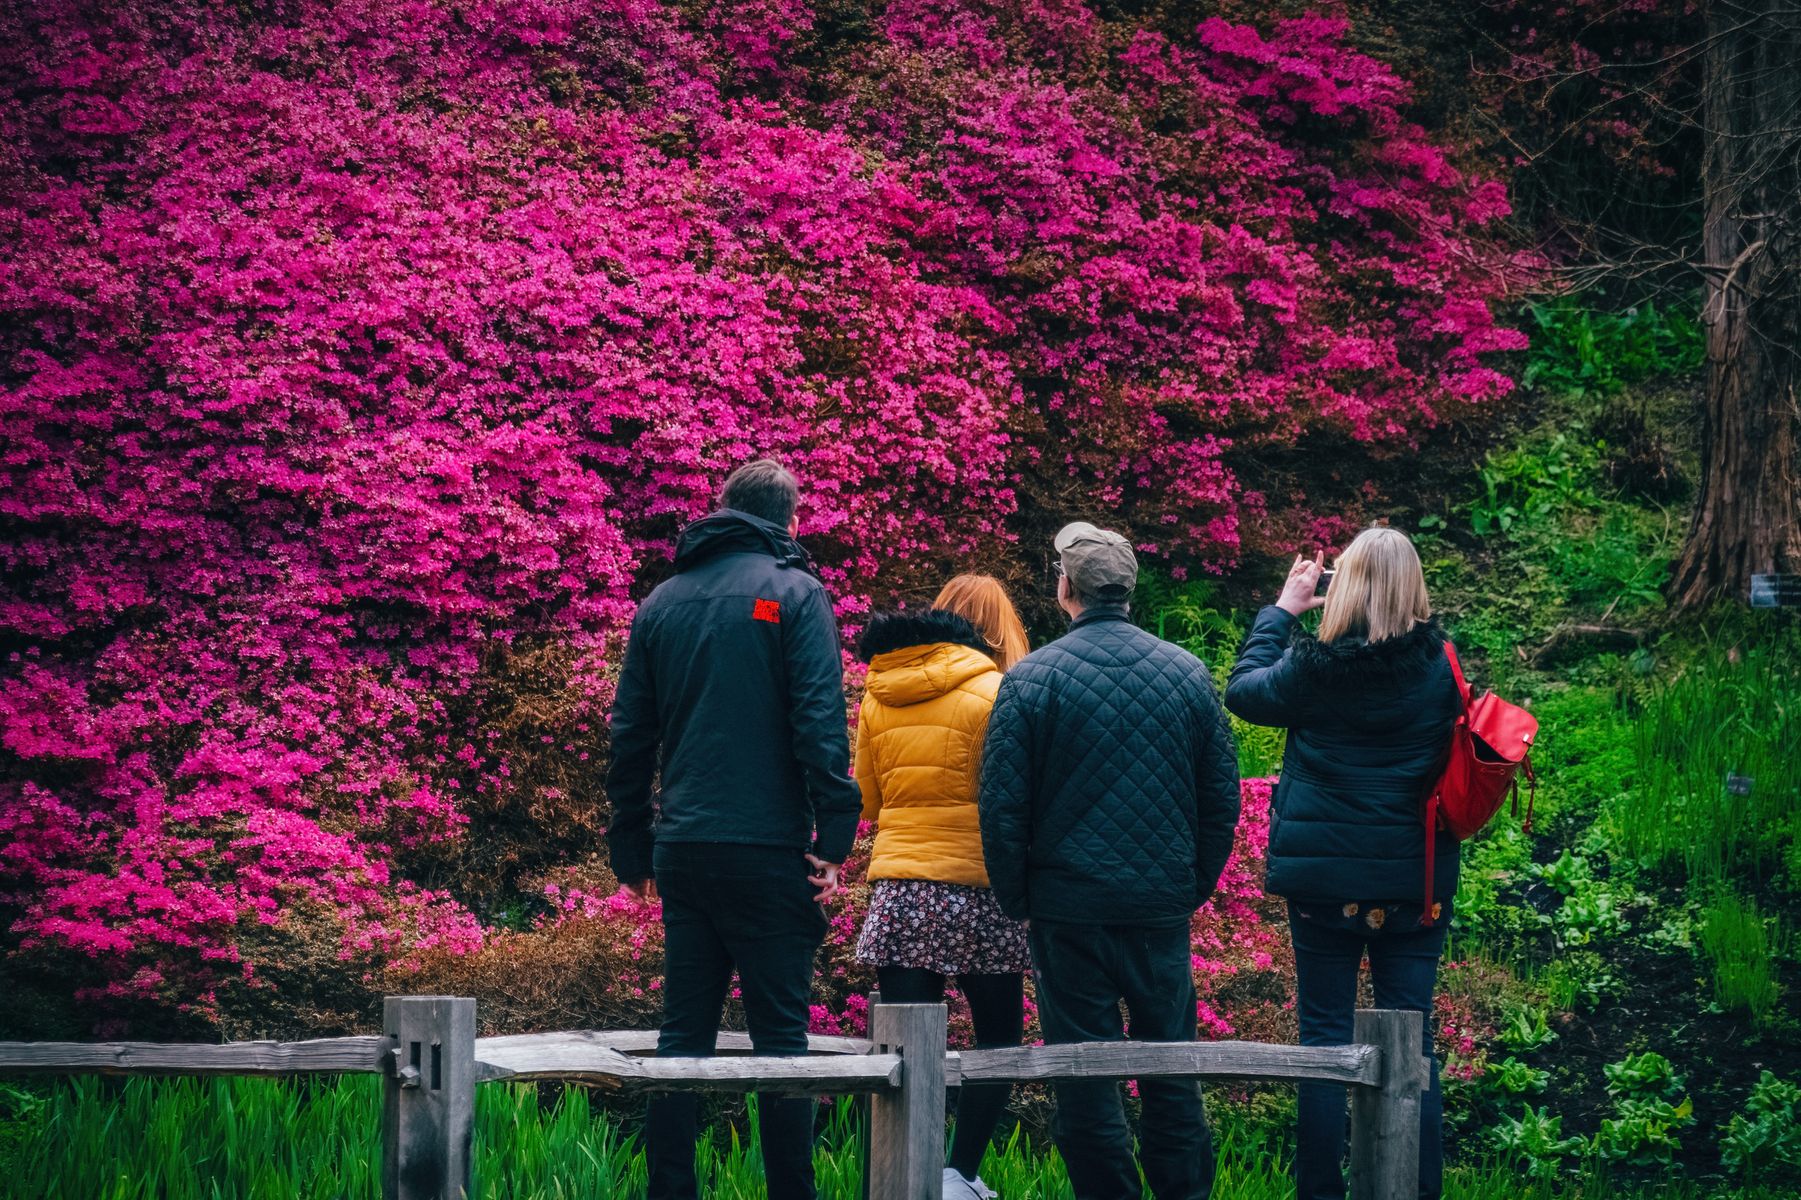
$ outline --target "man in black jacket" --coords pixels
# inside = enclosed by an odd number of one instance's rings
[[[1070,633],[1024,658],[1003,681],[988,726],[979,804],[984,854],[996,899],[1009,916],[1029,919],[1039,1015],[1047,1044],[1123,1039],[1119,1005],[1125,1001],[1133,1039],[1191,1041],[1198,1027],[1189,933],[1191,914],[1211,896],[1231,849],[1241,802],[1235,744],[1210,674],[1195,656],[1132,625],[1127,611],[1138,568],[1130,544],[1119,534],[1077,522],[1058,533],[1059,603],[1073,619]],[[1059,1081],[1054,1132],[1078,1200],[1136,1200],[1142,1194],[1117,1084],[1109,1081]],[[1158,1200],[1202,1200],[1211,1190],[1215,1160],[1198,1086],[1190,1081],[1141,1081],[1143,1175]]]
[[[756,1054],[805,1055],[814,958],[828,925],[823,903],[837,893],[838,866],[851,850],[860,811],[860,794],[850,777],[842,659],[831,602],[794,537],[798,487],[792,474],[771,460],[741,466],[725,482],[719,511],[688,526],[679,537],[674,576],[654,590],[635,615],[611,718],[612,759],[606,785],[613,815],[607,835],[613,873],[636,896],[662,900],[665,937],[664,1015],[657,1054],[675,1057],[711,1056],[734,967]],[[760,1107],[765,1172],[771,1200],[812,1199],[812,1101],[763,1097]],[[697,1105],[693,1094],[654,1099],[646,1122],[651,1200],[693,1200],[697,1195],[694,1163]]]

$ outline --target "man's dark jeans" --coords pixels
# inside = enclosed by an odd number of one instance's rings
[[[1050,1044],[1124,1039],[1156,1041],[1189,1041],[1196,1036],[1197,1015],[1188,927],[1092,926],[1034,921],[1029,926],[1038,1010],[1045,1041]],[[1142,1189],[1118,1085],[1108,1080],[1058,1081],[1053,1131],[1078,1200],[1140,1200]],[[1140,1149],[1144,1176],[1157,1200],[1203,1200],[1210,1195],[1214,1176],[1214,1153],[1198,1085],[1194,1081],[1144,1080],[1137,1086],[1142,1102]],[[1119,1005],[1123,999],[1129,1014],[1129,1027],[1122,1027]]]
[[[1353,1042],[1358,971],[1366,952],[1371,966],[1375,1008],[1410,1009],[1425,1013],[1423,1051],[1434,1056],[1433,992],[1450,921],[1448,912],[1433,927],[1421,928],[1412,920],[1389,921],[1378,931],[1334,919],[1343,912],[1339,905],[1289,902],[1290,922],[1296,961],[1300,1042],[1307,1046],[1342,1045]],[[1298,1200],[1340,1200],[1347,1195],[1343,1167],[1346,1145],[1346,1088],[1322,1083],[1301,1083],[1298,1090],[1298,1139],[1295,1172]],[[1421,1097],[1420,1198],[1435,1200],[1443,1193],[1442,1097],[1438,1061],[1432,1058],[1430,1090]],[[1302,912],[1315,913],[1316,920],[1301,917]]]
[[[657,1050],[658,1057],[711,1057],[735,966],[752,1044],[757,1055],[805,1056],[815,956],[828,924],[806,876],[811,872],[799,850],[763,846],[659,843],[655,851],[655,876],[662,901],[665,938],[664,1017]],[[763,1096],[759,1103],[761,1141],[769,1200],[814,1200],[812,1144],[814,1101]],[[690,1093],[653,1099],[646,1124],[650,1200],[695,1200],[698,1194],[694,1166],[698,1100]]]

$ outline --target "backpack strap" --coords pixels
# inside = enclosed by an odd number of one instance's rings
[[[1529,751],[1522,760],[1522,766],[1528,781],[1528,798],[1527,809],[1521,830],[1529,835],[1532,831],[1533,825],[1536,788],[1536,777],[1531,761]],[[1515,785],[1517,797],[1517,779]]]
[[[1450,667],[1463,709],[1467,711],[1472,698],[1473,691],[1464,674],[1453,643],[1447,639],[1442,645]]]
[[[1422,911],[1419,921],[1419,926],[1428,927],[1433,924],[1432,912],[1435,877],[1435,848],[1438,820],[1439,794],[1435,786],[1429,794],[1424,806],[1424,895]]]
[[[1451,740],[1429,780],[1427,792],[1422,801],[1422,813],[1424,829],[1424,900],[1419,925],[1426,926],[1433,924],[1431,912],[1434,899],[1436,844],[1439,821],[1440,797],[1436,786],[1455,745],[1455,730]],[[1448,639],[1441,643],[1455,683],[1460,705],[1459,721],[1467,716],[1472,690],[1464,675],[1453,643]]]

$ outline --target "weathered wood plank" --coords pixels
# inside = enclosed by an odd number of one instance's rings
[[[603,1047],[634,1055],[654,1053],[659,1038],[656,1030],[577,1030],[477,1038],[477,1058],[482,1057],[484,1050],[503,1056],[515,1053],[533,1044],[535,1039],[552,1038]],[[810,1054],[863,1055],[871,1051],[869,1040],[810,1034],[808,1041]],[[749,1034],[738,1031],[720,1031],[716,1041],[717,1052],[723,1055],[747,1055],[755,1052]]]
[[[961,1051],[946,1064],[948,1083],[1041,1081],[1056,1078],[1205,1078],[1291,1080],[1307,1079],[1372,1086],[1380,1081],[1380,1053],[1370,1046],[1306,1047],[1258,1043],[1222,1042],[1168,1043],[1121,1041]]]
[[[882,1004],[871,1007],[870,1030],[878,1051],[900,1054],[902,1072],[899,1090],[872,1097],[869,1145],[870,1200],[942,1200],[945,1122],[946,1007],[942,1004]]]
[[[829,1094],[884,1090],[900,1085],[900,1061],[894,1054],[838,1054],[802,1057],[654,1058],[625,1054],[586,1035],[539,1034],[513,1038],[479,1039],[476,1046],[476,1074],[480,1081],[547,1079],[577,1080],[605,1086],[643,1090],[763,1091],[792,1094]]]
[[[0,1073],[251,1075],[382,1072],[384,1055],[391,1044],[383,1036],[367,1035],[292,1042],[259,1041],[221,1044],[118,1042],[0,1042]]]
[[[384,1085],[382,1137],[383,1159],[382,1200],[465,1200],[470,1189],[475,1078],[473,1052],[477,1008],[474,999],[442,996],[385,997],[383,1024],[395,1048]]]
[[[1353,1200],[1417,1200],[1418,1190],[1421,1092],[1429,1085],[1429,1063],[1422,1053],[1423,1013],[1403,1010],[1358,1010],[1353,1033],[1359,1043],[1377,1048],[1382,1069],[1379,1086],[1357,1088],[1351,1099],[1351,1161],[1350,1194]]]

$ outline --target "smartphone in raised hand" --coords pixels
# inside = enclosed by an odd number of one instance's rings
[[[1327,594],[1330,585],[1336,573],[1335,569],[1328,568],[1322,570],[1317,581],[1315,595],[1322,596]]]

